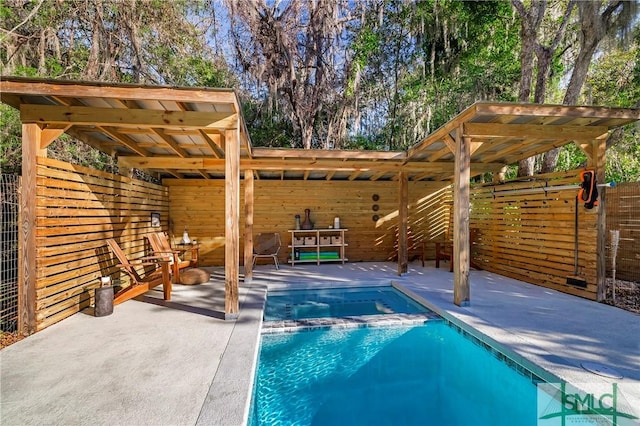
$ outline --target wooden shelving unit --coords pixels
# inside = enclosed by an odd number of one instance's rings
[[[345,256],[345,247],[347,246],[345,238],[345,234],[348,229],[315,229],[313,230],[288,230],[291,234],[291,241],[289,255],[289,262],[292,266],[298,263],[315,263],[318,265],[322,262],[334,262],[338,261],[344,264],[347,260]],[[334,251],[338,257],[333,257]]]

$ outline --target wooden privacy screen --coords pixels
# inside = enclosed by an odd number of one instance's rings
[[[596,227],[598,206],[588,211],[582,202],[578,202],[579,246],[578,275],[585,279],[588,285],[585,289],[566,284],[566,277],[574,274],[574,220],[576,189],[554,190],[555,186],[580,184],[579,171],[575,171],[535,176],[535,180],[527,182],[515,182],[499,185],[476,188],[471,191],[471,212],[470,227],[479,228],[479,235],[472,249],[472,257],[486,270],[517,279],[591,299],[596,299],[596,253],[597,231]],[[547,186],[546,193],[536,188]]]
[[[620,230],[619,243],[616,259],[616,280],[625,280],[640,283],[640,182],[629,182],[620,184],[616,187],[607,189],[606,195],[607,249],[607,276],[612,277],[611,237],[610,230]]]
[[[339,217],[341,226],[348,229],[346,255],[349,261],[387,261],[393,252],[397,225],[399,184],[395,181],[377,181],[255,180],[254,185],[254,235],[261,232],[279,232],[284,246],[280,253],[280,261],[285,262],[289,253],[290,235],[287,231],[295,228],[295,215],[299,214],[304,221],[304,209],[309,208],[316,228],[326,228],[333,224],[334,217]],[[191,239],[196,239],[201,245],[201,261],[203,265],[222,265],[224,261],[225,208],[224,203],[224,180],[185,180],[167,179],[162,182],[169,187],[170,213],[170,235],[175,243],[179,241],[186,226]],[[449,212],[451,205],[450,186],[441,182],[409,182],[409,224],[416,239],[443,239],[447,231]],[[244,241],[244,219],[242,213],[240,219],[241,247]],[[244,211],[244,188],[241,188],[241,212]],[[433,258],[433,247],[428,246],[430,253]],[[378,215],[378,220],[373,220],[374,215]]]
[[[106,238],[115,238],[128,255],[135,257],[145,253],[145,233],[166,229],[168,221],[168,190],[164,187],[46,158],[37,158],[37,251],[36,318],[38,331],[69,316],[90,305],[93,294],[92,289],[99,285],[99,277],[109,275],[118,278],[119,272],[105,242]],[[151,228],[151,212],[159,212],[163,228]]]

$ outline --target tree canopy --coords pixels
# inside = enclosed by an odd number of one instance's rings
[[[1,74],[80,80],[234,88],[240,93],[244,115],[254,146],[342,149],[407,149],[475,101],[511,101],[640,107],[640,29],[636,2],[615,0],[465,1],[426,0],[418,1],[376,0],[357,1],[281,0],[40,0],[6,0],[0,4],[2,50],[0,56]],[[631,126],[614,133],[610,138],[608,176],[616,181],[640,179],[638,128]],[[0,106],[2,171],[19,171],[20,127],[16,112]],[[585,159],[578,148],[570,146],[556,153],[520,164],[523,175],[555,168],[577,168]],[[52,156],[96,165],[102,168],[114,167],[113,161],[70,139],[64,137],[51,147]]]

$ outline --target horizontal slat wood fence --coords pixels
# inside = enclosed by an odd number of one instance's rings
[[[486,270],[521,280],[591,299],[595,299],[597,282],[596,269],[597,215],[598,207],[589,210],[584,207],[582,202],[578,202],[578,275],[587,281],[587,289],[566,284],[567,276],[574,275],[575,234],[574,230],[576,189],[553,190],[558,186],[580,184],[579,171],[573,171],[546,175],[536,175],[535,180],[526,182],[514,182],[493,186],[475,187],[471,192],[471,208],[470,227],[480,230],[472,250],[472,258]],[[539,187],[545,187],[547,192],[537,192]]]
[[[138,257],[148,252],[145,234],[158,230],[150,225],[150,212],[160,212],[163,231],[167,229],[174,243],[178,243],[186,227],[191,238],[201,243],[201,261],[204,266],[224,265],[225,206],[224,180],[166,180],[161,186],[40,157],[37,169],[37,323],[40,330],[90,305],[100,276],[106,275],[121,278],[113,258],[106,248],[105,239],[114,237],[131,257]],[[588,211],[579,203],[579,275],[587,279],[588,287],[583,289],[566,284],[566,277],[574,274],[574,202],[578,190],[553,190],[554,186],[579,183],[578,171],[536,177],[535,181],[474,188],[471,193],[471,226],[480,230],[472,251],[473,259],[489,271],[592,299],[596,296],[596,228],[597,208]],[[349,261],[386,261],[393,257],[398,217],[399,183],[374,181],[314,181],[256,180],[254,184],[254,232],[280,232],[284,244],[279,257],[285,263],[289,254],[290,235],[287,231],[294,227],[296,213],[304,217],[304,209],[311,208],[311,218],[317,228],[332,226],[334,217],[338,216],[343,227],[348,229],[346,255]],[[452,187],[441,182],[409,182],[409,225],[415,240],[440,241],[451,237]],[[244,239],[243,186],[241,181],[240,252],[242,257]],[[545,181],[548,188],[547,193],[530,193],[529,189],[541,186]],[[434,258],[434,244],[427,244],[427,258]]]
[[[619,244],[616,259],[616,280],[622,280],[640,282],[640,182],[630,182],[621,184],[613,188],[607,188],[606,196],[607,248],[607,275],[612,277],[612,269],[611,230],[620,230]]]
[[[152,212],[159,212],[165,230],[168,225],[168,191],[165,187],[46,158],[37,158],[37,220],[36,225],[37,255],[36,311],[37,329],[42,329],[71,315],[90,305],[93,301],[93,289],[99,285],[99,277],[108,275],[127,283],[126,277],[121,275],[111,254],[104,243],[107,238],[115,238],[132,258],[145,255],[146,245],[145,234],[160,228],[151,228],[150,217]]]
[[[296,213],[304,220],[304,209],[309,208],[316,228],[325,228],[333,224],[334,217],[339,217],[341,226],[349,230],[346,235],[346,255],[349,261],[386,261],[393,255],[397,224],[399,182],[323,181],[297,181],[259,180],[254,182],[254,234],[262,232],[279,232],[283,243],[279,258],[284,262],[289,254],[290,235],[287,231],[294,228]],[[166,180],[162,182],[169,187],[171,237],[174,243],[179,242],[186,226],[190,237],[201,244],[201,258],[204,265],[222,265],[224,261],[224,234],[225,228],[224,181],[210,180]],[[409,182],[409,224],[416,239],[443,239],[451,206],[450,186],[435,182]],[[242,212],[240,219],[241,241],[240,253],[243,253],[244,229],[244,216]],[[244,188],[241,184],[241,213],[244,205]],[[378,195],[378,201],[373,201],[374,194]],[[428,248],[433,258],[433,247]],[[374,215],[378,216],[377,221],[372,220]]]

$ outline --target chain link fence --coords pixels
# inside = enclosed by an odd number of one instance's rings
[[[18,330],[18,263],[19,201],[20,175],[0,174],[0,330],[2,334],[3,347],[6,340],[7,334],[16,334]]]

